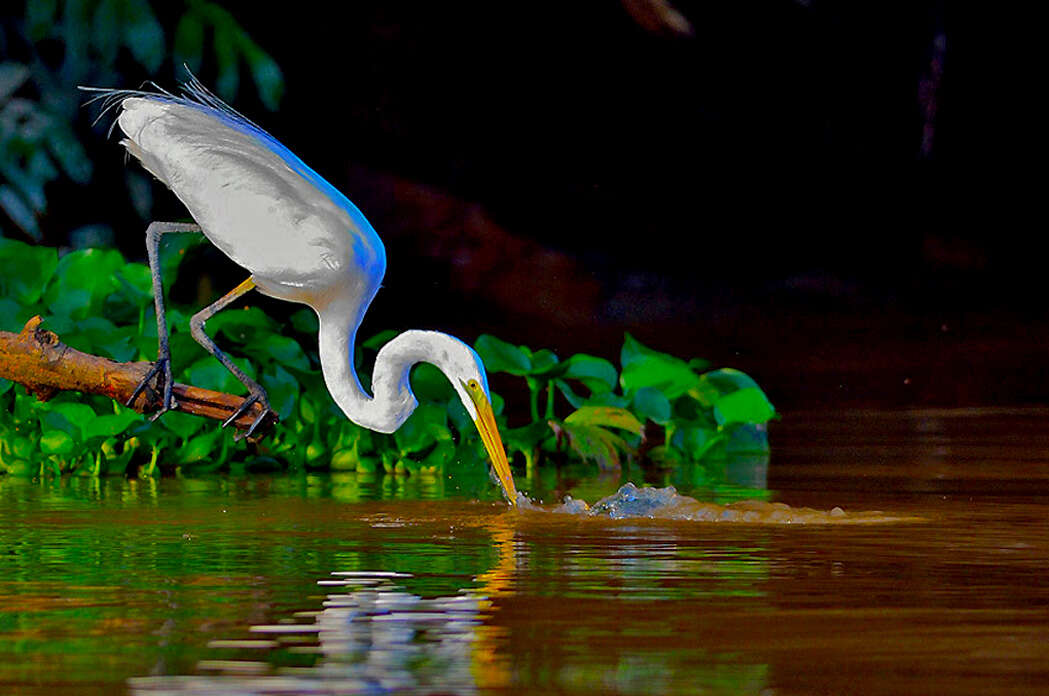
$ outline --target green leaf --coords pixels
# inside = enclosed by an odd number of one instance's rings
[[[71,252],[59,259],[53,280],[44,294],[44,299],[53,313],[77,319],[99,314],[106,298],[120,286],[114,275],[126,262],[117,250],[86,249]]]
[[[447,428],[447,415],[444,409],[433,404],[420,404],[409,418],[394,434],[394,439],[402,457],[409,454],[421,451],[432,445],[439,440],[451,440],[451,435]]]
[[[755,386],[738,390],[722,397],[718,400],[714,408],[715,417],[719,425],[725,425],[733,423],[743,423],[760,424],[765,423],[775,416],[775,410],[765,395],[763,391]]]
[[[258,355],[271,360],[285,367],[306,371],[310,369],[309,361],[298,342],[291,338],[279,335],[269,335],[254,344],[253,349],[258,349]]]
[[[279,365],[270,365],[263,373],[261,383],[267,392],[271,408],[280,416],[281,420],[287,420],[293,412],[300,389],[298,380],[290,373]]]
[[[179,449],[176,456],[177,460],[180,464],[190,464],[206,460],[217,448],[224,433],[220,428],[215,427],[208,431],[204,432],[190,439],[185,446]]]
[[[188,440],[199,430],[204,426],[205,419],[199,417],[173,411],[169,411],[162,416],[158,421],[160,423],[184,441]]]
[[[540,376],[552,371],[559,365],[559,358],[551,351],[547,349],[541,349],[530,356],[530,374]]]
[[[671,405],[666,396],[660,391],[652,387],[642,387],[633,395],[633,409],[637,414],[658,424],[665,425],[670,421],[672,412]]]
[[[66,455],[71,454],[75,447],[75,441],[69,434],[61,430],[52,430],[43,434],[40,439],[40,451],[45,454]]]
[[[32,246],[19,241],[4,238],[0,238],[0,296],[7,297],[20,305],[33,305],[38,302],[48,283],[54,274],[58,264],[58,257],[55,248]]]
[[[143,421],[143,417],[131,409],[123,408],[117,413],[98,416],[83,426],[83,436],[85,440],[97,437],[106,438],[114,437],[123,433],[132,425]]]
[[[653,387],[662,391],[668,399],[673,400],[693,388],[699,381],[699,376],[681,359],[647,348],[627,333],[620,356],[623,369],[620,379],[624,391],[631,392],[644,387]]]
[[[618,380],[618,374],[611,362],[601,358],[585,354],[575,354],[564,362],[565,369],[561,376],[566,379],[573,379],[581,382],[593,392],[609,391],[614,388]]]
[[[419,363],[412,370],[410,380],[413,392],[420,402],[437,402],[444,403],[458,396],[448,379],[440,369],[430,363]]]
[[[244,388],[238,379],[224,366],[215,359],[209,356],[193,363],[185,372],[190,384],[202,388],[231,393],[243,392]],[[251,363],[243,358],[229,356],[231,360],[247,374],[254,379],[255,375],[255,370]]]
[[[642,425],[633,414],[622,408],[610,407],[585,406],[570,414],[564,421],[566,425],[587,425],[613,427],[626,430],[640,436],[642,429]]]
[[[222,335],[233,341],[241,344],[254,340],[257,335],[267,334],[262,341],[267,341],[274,338],[279,339],[278,343],[295,342],[291,338],[271,335],[280,329],[279,323],[256,306],[234,309],[230,309],[220,312],[207,321],[207,332],[212,336]]]
[[[520,348],[488,334],[483,334],[475,340],[474,348],[484,363],[488,372],[503,372],[518,376],[523,376],[529,374],[532,368],[532,363],[528,356]]]
[[[302,333],[314,335],[318,333],[319,329],[318,317],[314,311],[310,309],[303,309],[296,312],[290,316],[290,321],[295,330]]]

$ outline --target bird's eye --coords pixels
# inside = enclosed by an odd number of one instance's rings
[[[467,384],[468,388],[475,391],[479,389],[479,384],[476,380],[472,379],[467,382]]]

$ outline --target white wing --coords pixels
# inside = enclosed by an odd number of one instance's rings
[[[276,140],[233,112],[183,98],[140,94],[123,98],[118,122],[126,137],[123,144],[147,169],[167,185],[183,203],[211,241],[236,262],[249,270],[262,291],[282,298],[316,304],[332,294],[352,293],[366,306],[377,291],[385,270],[385,250],[373,228],[357,207]]]

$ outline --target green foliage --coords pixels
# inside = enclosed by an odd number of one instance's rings
[[[447,379],[434,365],[417,364],[410,378],[420,406],[393,436],[369,432],[348,421],[327,394],[314,350],[317,321],[308,308],[291,314],[292,332],[255,306],[224,311],[209,321],[208,328],[239,366],[261,382],[282,422],[259,446],[234,445],[231,435],[211,421],[172,411],[154,422],[106,398],[65,393],[43,404],[6,380],[0,380],[0,471],[28,475],[72,473],[92,476],[137,469],[147,474],[174,467],[183,470],[298,468],[437,475],[460,469],[486,470],[486,455],[473,423]],[[740,371],[725,368],[701,373],[703,361],[686,362],[644,346],[628,334],[621,355],[623,371],[601,358],[580,353],[561,361],[551,350],[534,351],[484,334],[474,344],[490,372],[524,380],[530,394],[530,422],[510,429],[500,395],[492,393],[493,408],[510,453],[521,453],[530,471],[551,455],[589,462],[603,469],[616,469],[640,455],[672,469],[725,453],[726,448],[764,450],[768,444],[760,427],[776,413],[756,382]],[[58,257],[56,251],[0,237],[0,330],[17,331],[34,313],[46,316],[46,324],[73,348],[123,361],[155,359],[156,335],[149,271],[143,264],[127,263],[116,250],[79,249]],[[175,380],[238,394],[244,390],[233,376],[199,347],[189,334],[188,319],[193,310],[168,303]],[[361,343],[359,356],[366,364],[394,332],[384,332]],[[164,274],[172,281],[183,255],[166,248]]]
[[[489,335],[480,336],[474,345],[490,372],[502,372],[525,378],[530,394],[532,423],[505,432],[505,442],[510,452],[520,452],[530,468],[537,463],[542,452],[565,450],[571,455],[597,464],[601,469],[619,469],[624,459],[646,450],[649,460],[671,467],[724,455],[727,444],[746,440],[754,451],[768,451],[763,426],[776,415],[774,408],[758,385],[747,374],[728,368],[703,372],[709,363],[699,359],[686,361],[646,347],[627,333],[620,356],[621,372],[605,359],[579,353],[561,362],[550,350],[534,352],[524,346],[515,346]],[[663,443],[649,447],[647,421],[654,425],[652,436],[662,434]],[[565,418],[558,419],[558,393],[572,410]],[[539,405],[545,394],[545,408],[541,416]],[[749,432],[750,438],[738,437]]]
[[[283,90],[283,78],[274,60],[253,41],[229,12],[214,2],[187,0],[171,41],[165,34],[149,0],[26,0],[23,21],[12,23],[12,33],[0,28],[0,44],[8,58],[0,62],[0,222],[5,218],[26,237],[39,241],[43,234],[40,223],[47,211],[47,186],[63,178],[82,186],[91,182],[94,167],[75,129],[86,127],[86,111],[81,108],[84,96],[77,86],[137,86],[145,75],[157,77],[166,64],[178,78],[184,78],[183,65],[198,71],[207,53],[212,54],[216,68],[215,90],[228,100],[237,94],[242,64],[249,71],[261,102],[270,109],[276,109]],[[140,214],[147,219],[152,203],[149,180],[141,172],[128,172],[129,194]],[[112,232],[106,225],[86,225],[70,233],[71,241],[112,239]],[[165,64],[171,42],[174,46],[174,61]],[[129,75],[120,74],[128,66],[134,73]]]

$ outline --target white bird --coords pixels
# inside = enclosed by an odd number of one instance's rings
[[[440,332],[411,330],[396,336],[377,352],[370,395],[364,389],[353,368],[354,343],[359,325],[384,276],[387,258],[380,239],[360,209],[277,140],[213,95],[193,76],[178,95],[172,93],[89,88],[105,100],[103,112],[118,106],[116,122],[125,134],[122,145],[181,200],[197,224],[152,222],[146,230],[146,244],[153,280],[159,336],[158,360],[131,399],[131,403],[154,377],[163,384],[160,414],[173,408],[171,366],[158,257],[161,235],[173,232],[200,232],[251,276],[190,320],[193,337],[246,385],[250,394],[224,427],[258,401],[264,409],[247,434],[253,432],[269,409],[265,391],[226,357],[204,330],[207,319],[253,288],[270,297],[309,305],[319,317],[319,357],[327,389],[346,416],[358,425],[387,434],[398,429],[418,406],[409,383],[410,368],[419,361],[435,364],[449,380],[478,429],[509,503],[516,504],[516,489],[495,420],[484,365],[474,350],[457,338]]]

